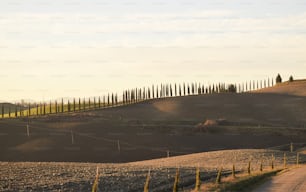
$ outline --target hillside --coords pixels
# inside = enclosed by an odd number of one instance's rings
[[[306,80],[296,80],[292,82],[288,82],[288,81],[278,84],[275,86],[262,89],[259,90],[254,92],[261,93],[274,93],[291,95],[300,96],[306,96]]]
[[[140,160],[177,155],[206,151],[225,149],[250,148],[264,148],[287,144],[291,142],[301,143],[305,142],[306,130],[306,97],[286,94],[272,93],[246,93],[238,94],[225,93],[221,94],[209,94],[205,95],[167,98],[156,100],[151,100],[136,104],[81,113],[69,113],[57,115],[51,115],[37,118],[33,117],[29,118],[29,137],[26,128],[28,119],[6,119],[0,120],[0,161],[63,161],[108,162],[124,162]],[[228,124],[197,130],[196,125],[208,119],[225,119]],[[273,89],[283,88],[278,86]]]

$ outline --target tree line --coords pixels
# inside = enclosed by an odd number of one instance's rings
[[[274,79],[264,79],[266,80],[254,81],[249,81],[238,84],[232,84],[218,83],[206,85],[199,83],[183,83],[179,84],[175,83],[173,84],[169,83],[167,84],[153,85],[150,87],[137,88],[125,90],[122,93],[122,98],[119,98],[117,93],[110,93],[106,95],[92,98],[75,98],[66,102],[62,98],[60,101],[37,103],[29,103],[24,106],[17,104],[12,108],[5,109],[4,103],[1,106],[1,117],[4,118],[35,116],[71,112],[78,112],[97,109],[126,105],[152,99],[157,99],[169,97],[179,97],[183,96],[196,95],[220,93],[224,93],[228,92],[235,93],[241,93],[269,87],[274,85]],[[276,79],[279,81],[279,75]]]

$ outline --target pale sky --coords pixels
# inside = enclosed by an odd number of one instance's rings
[[[115,0],[111,1],[59,0],[0,0],[0,101],[19,101],[23,99],[30,99],[40,101],[65,97],[86,97],[99,96],[109,92],[116,92],[120,93],[126,88],[149,86],[153,84],[181,82],[200,82],[205,84],[221,82],[234,83],[271,78],[280,73],[286,81],[291,74],[295,78],[306,78],[306,0],[260,0],[256,1],[252,0],[169,0],[165,1],[149,0]]]

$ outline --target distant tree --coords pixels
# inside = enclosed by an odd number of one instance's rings
[[[99,98],[98,103],[99,101],[98,107],[101,108],[101,99],[99,95]]]
[[[17,111],[17,105],[15,105],[15,118],[17,118],[17,113],[18,109]]]
[[[31,109],[30,111],[31,107],[29,103],[28,106],[28,116],[31,116]]]
[[[2,104],[2,111],[1,109],[2,113],[2,118],[4,118],[4,104]]]
[[[55,111],[56,115],[58,112],[58,108],[57,101],[55,101]]]
[[[282,83],[282,79],[279,73],[276,78],[276,84],[281,83]]]
[[[190,95],[190,88],[188,83],[187,88],[187,94]]]
[[[68,112],[70,112],[70,101],[68,99]]]
[[[228,92],[236,93],[237,91],[236,86],[234,84],[230,84],[228,87]]]
[[[175,92],[175,96],[177,96],[177,86],[175,82],[175,88],[174,86]]]
[[[108,92],[107,103],[108,107],[110,104],[110,96]]]
[[[46,106],[44,102],[43,107],[43,113],[45,116],[46,112]]]
[[[86,108],[86,101],[84,96],[83,103],[83,109],[85,112]]]
[[[90,110],[91,106],[91,101],[89,97],[88,102],[88,107]]]
[[[78,111],[82,110],[81,109],[81,99],[79,97],[78,107]]]
[[[76,107],[76,102],[74,97],[73,102],[73,110],[75,113]]]
[[[11,110],[9,105],[9,112],[8,113],[10,119],[11,116]]]
[[[62,97],[61,109],[62,107],[61,111],[63,114],[64,110],[64,102]]]
[[[49,113],[52,114],[52,104],[50,100],[49,105]]]
[[[292,74],[289,79],[289,82],[293,82],[294,80]]]
[[[179,86],[179,96],[182,96],[181,87],[181,83]]]

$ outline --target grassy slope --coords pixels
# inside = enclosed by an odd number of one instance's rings
[[[293,142],[304,142],[306,118],[306,97],[271,93],[245,93],[243,94],[217,94],[170,98],[148,101],[132,105],[102,110],[90,111],[84,113],[55,115],[39,118],[30,118],[31,137],[26,137],[26,127],[27,119],[20,119],[0,120],[0,160],[81,161],[108,162],[131,161],[165,156],[167,150],[171,150],[171,155],[176,155],[211,150],[237,148],[263,148]],[[240,128],[257,129],[256,135],[247,131],[241,134],[239,130],[231,134],[232,129],[226,132],[222,131],[211,133],[194,133],[194,127],[197,123],[216,118],[224,118],[233,123]],[[262,126],[269,126],[276,130],[281,130],[279,126],[289,128],[296,127],[296,131],[289,131],[290,135],[283,135],[279,132],[271,134]],[[74,133],[74,144],[71,143],[71,129]],[[119,153],[117,140],[121,141],[121,152]]]

